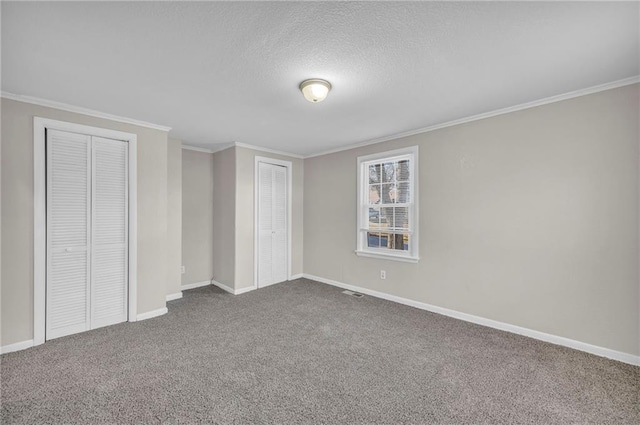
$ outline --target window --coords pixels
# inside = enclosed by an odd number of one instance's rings
[[[388,152],[358,157],[358,239],[357,255],[413,262],[418,262],[418,216],[417,212],[418,198],[417,182],[418,168],[418,146]]]

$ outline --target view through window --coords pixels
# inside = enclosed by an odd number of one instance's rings
[[[415,256],[414,242],[415,198],[414,190],[415,184],[415,157],[414,148],[409,148],[405,153],[393,152],[377,155],[373,158],[367,157],[359,158],[360,176],[360,220],[359,251],[369,252],[380,255],[391,254],[411,257]]]

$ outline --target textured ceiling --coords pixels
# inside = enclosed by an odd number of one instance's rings
[[[101,3],[2,3],[2,91],[32,96],[173,127],[172,136],[196,146],[214,148],[233,141],[306,155],[407,131],[637,75],[639,71],[639,3],[541,3],[489,2],[471,3],[280,3],[201,3],[177,2]],[[334,87],[325,102],[314,105],[304,100],[297,86],[302,80],[313,77],[326,78]]]

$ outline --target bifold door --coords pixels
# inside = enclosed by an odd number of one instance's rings
[[[127,320],[128,270],[128,147],[126,142],[48,129],[46,146],[47,166],[47,237],[46,314],[46,336],[47,340]]]
[[[288,241],[287,192],[287,169],[283,166],[260,162],[258,166],[258,271],[258,288],[288,280],[288,270],[287,245]]]

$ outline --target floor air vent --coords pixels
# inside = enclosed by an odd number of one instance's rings
[[[345,290],[341,292],[344,294],[349,295],[354,297],[359,298],[363,297],[363,294],[348,290]]]

